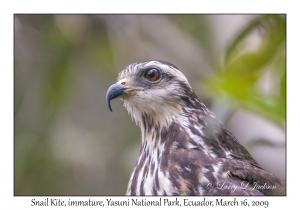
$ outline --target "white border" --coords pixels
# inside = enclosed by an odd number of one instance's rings
[[[1,176],[0,191],[1,195],[0,204],[1,208],[10,209],[15,209],[16,207],[31,208],[31,199],[36,197],[14,197],[13,194],[13,93],[13,14],[18,13],[123,13],[214,13],[224,13],[228,14],[235,13],[247,13],[251,14],[256,13],[287,13],[287,131],[287,197],[247,197],[248,201],[257,200],[267,200],[270,202],[269,209],[298,205],[298,195],[297,190],[300,189],[298,177],[299,169],[299,141],[299,115],[300,105],[299,92],[300,88],[299,81],[300,77],[299,52],[300,48],[299,43],[299,22],[300,18],[297,10],[298,6],[294,1],[289,2],[275,1],[261,1],[253,0],[248,2],[239,0],[231,1],[218,1],[214,0],[208,1],[163,1],[154,0],[136,3],[138,1],[82,1],[80,5],[75,1],[64,1],[60,0],[46,1],[36,1],[29,0],[25,1],[6,1],[1,3],[1,31],[0,35],[1,49],[1,64],[0,79],[1,105],[0,114],[1,118],[0,131],[1,136],[0,155]],[[105,200],[108,197],[90,197],[95,200],[99,199]],[[111,197],[114,199],[128,199],[123,197]],[[61,198],[67,200],[74,197],[63,197]],[[216,197],[208,197],[209,200],[214,200]],[[88,197],[75,197],[77,198],[88,199]],[[58,207],[48,207],[47,209],[53,209]],[[227,197],[224,199],[228,200],[231,198]],[[237,198],[241,200],[242,196]],[[41,199],[44,197],[37,197]]]

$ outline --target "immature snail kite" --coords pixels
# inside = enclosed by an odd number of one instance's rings
[[[280,180],[270,173],[261,168],[249,153],[196,96],[183,73],[174,65],[165,61],[146,61],[129,65],[119,73],[118,82],[114,84],[108,89],[106,97],[109,108],[111,109],[110,101],[115,98],[120,97],[129,113],[141,129],[142,137],[142,145],[139,157],[130,179],[126,194],[131,195],[285,195],[285,188]]]

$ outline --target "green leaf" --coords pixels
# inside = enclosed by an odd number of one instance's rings
[[[260,115],[272,121],[283,128],[285,120],[286,89],[285,50],[286,28],[285,17],[278,15],[266,15],[254,20],[239,33],[228,48],[226,52],[225,61],[225,65],[220,67],[218,70],[203,81],[209,90],[208,93],[216,97],[222,96],[230,102],[238,106],[243,107]],[[261,42],[257,49],[251,51],[243,48],[244,40],[255,30],[261,30]],[[257,88],[257,84],[261,77],[271,69],[272,78],[271,82],[275,88],[270,92],[264,92]]]

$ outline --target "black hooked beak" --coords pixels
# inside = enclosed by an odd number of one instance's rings
[[[127,88],[125,86],[118,83],[114,83],[116,84],[111,85],[108,90],[106,94],[106,101],[110,110],[111,111],[112,111],[110,103],[111,100],[116,98],[124,94],[124,93]]]

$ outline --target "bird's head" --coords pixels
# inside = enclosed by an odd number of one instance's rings
[[[118,81],[109,88],[106,95],[106,101],[111,111],[110,101],[115,98],[120,97],[124,103],[126,109],[139,126],[147,123],[148,125],[163,124],[167,123],[175,117],[181,114],[184,108],[191,106],[193,106],[193,102],[192,98],[196,98],[184,74],[174,65],[165,61],[144,61],[146,62],[134,63],[129,65],[120,72],[118,76]]]

